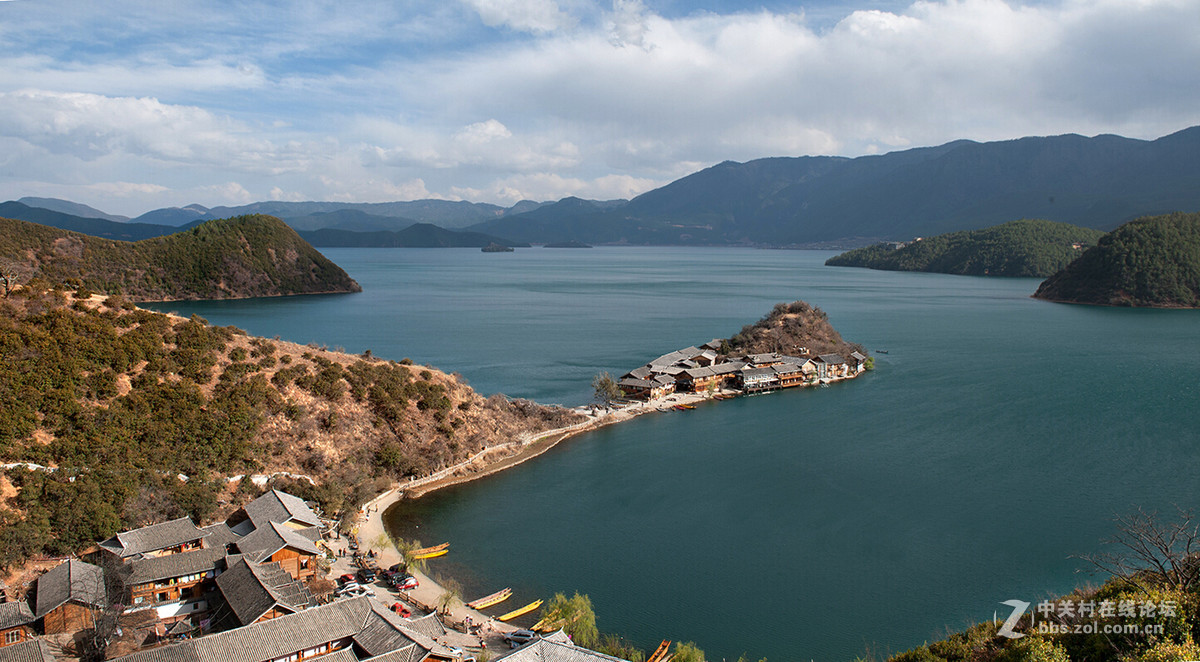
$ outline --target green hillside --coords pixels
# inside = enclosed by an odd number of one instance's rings
[[[848,266],[897,271],[918,271],[968,275],[985,275],[1020,277],[1047,276],[1063,268],[1104,235],[1101,231],[1043,220],[1018,220],[980,230],[956,232],[921,239],[900,247],[885,243],[850,251],[826,260],[828,266]]]
[[[1200,213],[1175,213],[1162,216],[1142,218],[1123,225],[1102,238],[1097,245],[1041,284],[1034,296],[1053,301],[1139,307],[1200,307]]]
[[[221,299],[360,291],[360,286],[338,266],[326,258],[279,219],[261,214],[212,221],[172,235],[133,242],[114,241],[12,219],[0,219],[0,267],[25,279],[39,277],[51,283],[74,283],[99,292],[123,294],[135,300]]]

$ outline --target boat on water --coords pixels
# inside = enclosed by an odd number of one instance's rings
[[[448,542],[435,546],[414,550],[410,553],[410,557],[414,559],[422,559],[433,558],[444,555],[448,552],[450,544]]]
[[[647,660],[647,662],[661,662],[667,656],[671,641],[669,640],[663,640],[659,646]]]
[[[879,349],[875,349],[875,353],[880,354],[889,354],[888,350]]]
[[[508,599],[512,594],[512,588],[506,588],[491,594],[467,603],[466,606],[473,609],[480,609],[495,605]]]
[[[522,607],[497,617],[501,621],[507,621],[527,613],[536,609],[542,605],[543,599],[539,599]]]

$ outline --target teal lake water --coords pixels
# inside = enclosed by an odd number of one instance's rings
[[[822,266],[830,252],[676,248],[534,249],[494,255],[468,249],[328,249],[324,252],[364,285],[362,294],[155,306],[266,335],[413,360],[463,374],[477,390],[572,405],[588,402],[592,375],[604,369],[617,375],[669,350],[730,335],[780,302],[803,299],[824,309],[843,336],[876,350],[877,371],[830,388],[794,390],[706,405],[691,412],[654,414],[570,440],[531,462],[493,477],[440,491],[388,513],[395,529],[430,544],[450,540],[453,552],[430,569],[460,578],[470,599],[512,585],[516,594],[505,609],[558,592],[586,592],[594,603],[600,628],[651,649],[663,638],[695,641],[712,659],[846,660],[867,652],[898,652],[991,616],[1008,598],[1036,601],[1100,579],[1070,555],[1097,551],[1113,531],[1111,517],[1139,505],[1164,510],[1198,504],[1200,459],[1200,311],[1128,310],[1059,305],[1029,299],[1038,281],[881,272]]]

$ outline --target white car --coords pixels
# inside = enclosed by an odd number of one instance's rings
[[[375,596],[374,590],[369,587],[358,585],[355,586],[345,587],[339,590],[334,594],[338,597],[348,597]]]

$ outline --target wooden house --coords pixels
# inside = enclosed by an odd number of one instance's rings
[[[295,613],[317,605],[316,600],[302,583],[292,578],[290,574],[276,563],[257,563],[241,558],[231,565],[228,571],[217,578],[216,583],[234,621],[231,626],[238,627]]]
[[[226,550],[222,547],[196,550],[183,553],[135,560],[128,564],[125,580],[129,593],[127,599],[131,610],[154,608],[162,621],[173,622],[204,613],[210,609],[209,599],[216,588],[215,579],[225,567]]]
[[[120,533],[109,539],[99,543],[100,549],[114,555],[121,560],[166,555],[196,550],[202,548],[202,541],[209,533],[195,526],[190,518],[184,517]]]
[[[257,563],[276,562],[295,579],[306,580],[315,576],[317,569],[317,559],[323,555],[317,547],[313,538],[307,537],[313,530],[312,528],[296,530],[286,525],[271,521],[267,525],[256,529],[236,542],[236,546],[241,554]]]
[[[33,628],[36,618],[28,603],[22,600],[10,602],[0,603],[0,647],[6,647],[20,644],[34,636],[35,632]]]
[[[814,359],[818,369],[818,377],[822,379],[840,379],[848,376],[849,368],[844,358],[836,354],[823,354]]]
[[[44,574],[36,580],[34,607],[34,615],[42,624],[42,633],[47,634],[70,633],[93,627],[96,614],[105,607],[107,588],[102,568],[76,559],[70,559]]]
[[[776,373],[780,387],[785,388],[810,384],[816,380],[818,370],[814,361],[807,359],[794,359],[794,362],[785,362],[774,365],[769,368]]]

